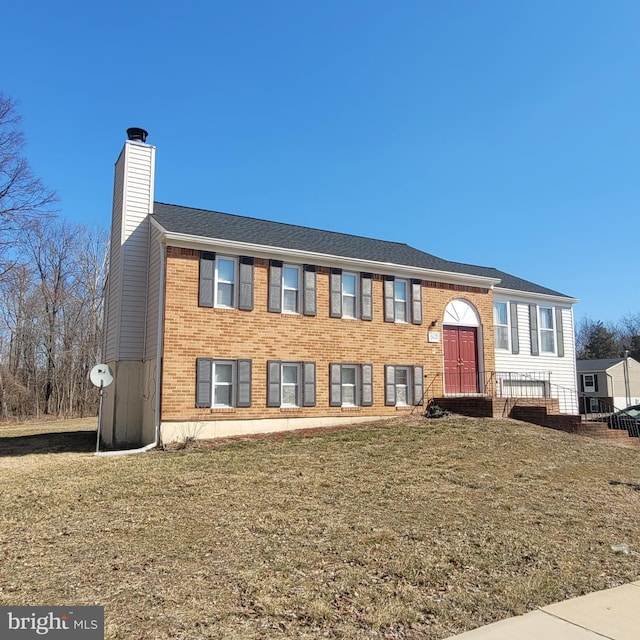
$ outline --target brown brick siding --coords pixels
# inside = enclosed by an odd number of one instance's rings
[[[483,369],[494,369],[494,358],[492,294],[490,290],[423,281],[423,325],[385,323],[383,319],[383,284],[380,276],[373,279],[374,321],[329,318],[329,269],[319,269],[317,275],[317,316],[267,313],[268,260],[256,259],[254,269],[254,311],[198,308],[199,253],[189,250],[167,247],[162,398],[162,420],[192,420],[219,419],[224,416],[230,419],[275,418],[283,417],[283,409],[266,407],[266,360],[311,361],[316,362],[316,406],[293,411],[293,415],[316,416],[344,416],[347,412],[339,407],[329,407],[329,362],[373,363],[374,407],[357,408],[357,415],[395,415],[396,407],[384,407],[384,364],[423,365],[425,374],[424,389],[430,388],[429,396],[442,395],[443,343],[427,343],[427,336],[432,320],[439,320],[438,330],[441,334],[444,309],[452,299],[464,298],[475,306],[481,318],[484,340]],[[227,359],[248,358],[252,360],[252,407],[223,412],[195,408],[195,364],[197,356]]]

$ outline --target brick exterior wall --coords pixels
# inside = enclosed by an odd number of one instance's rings
[[[462,298],[474,305],[480,316],[482,329],[479,333],[479,365],[485,370],[494,369],[492,290],[422,281],[423,325],[383,322],[383,275],[373,275],[373,321],[329,318],[329,269],[319,267],[317,274],[317,315],[313,317],[267,312],[268,276],[268,260],[256,259],[254,267],[254,311],[198,307],[199,251],[168,246],[166,264],[164,342],[161,414],[163,421],[241,419],[294,417],[346,416],[353,413],[359,416],[396,415],[400,409],[384,405],[384,364],[424,366],[426,397],[442,396],[443,342],[428,343],[427,336],[432,320],[439,320],[437,329],[441,334],[444,311],[450,300]],[[252,360],[252,407],[225,410],[195,408],[196,361],[198,357]],[[316,362],[316,407],[295,409],[266,407],[267,360]],[[373,406],[353,408],[329,407],[329,366],[331,362],[373,365]]]

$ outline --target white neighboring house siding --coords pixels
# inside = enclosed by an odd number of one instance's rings
[[[113,355],[115,360],[142,360],[143,356],[146,316],[148,255],[149,245],[149,215],[152,209],[155,147],[127,140],[116,167],[116,185],[122,179],[122,211],[118,211],[118,198],[114,204],[114,224],[117,215],[120,229],[119,247],[116,227],[112,232],[112,252],[116,247],[116,261],[112,263],[111,277],[117,275],[117,282],[109,283],[116,288],[116,295],[110,297],[110,317],[117,319],[115,342],[117,347]],[[113,323],[109,323],[109,333],[113,330]],[[122,279],[126,273],[126,282]]]
[[[161,270],[163,266],[161,258],[161,251],[165,250],[164,244],[162,244],[162,233],[153,223],[150,227],[150,242],[148,276],[147,297],[147,311],[145,337],[144,361],[157,358],[159,321],[160,291],[161,283]]]
[[[573,310],[571,303],[539,297],[528,297],[511,295],[496,288],[494,292],[494,302],[507,302],[509,316],[509,303],[515,302],[517,306],[519,353],[512,353],[511,322],[509,317],[509,350],[495,348],[495,366],[497,372],[549,373],[552,386],[551,395],[558,398],[560,402],[560,411],[564,413],[578,414],[576,377],[576,367]],[[537,355],[531,355],[531,342],[529,310],[531,304],[546,307],[561,308],[564,350],[564,356],[558,356],[556,343],[556,354],[541,353]]]

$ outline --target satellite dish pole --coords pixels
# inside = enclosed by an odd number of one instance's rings
[[[99,451],[101,422],[102,406],[103,402],[104,388],[110,385],[113,381],[113,373],[109,366],[105,364],[98,364],[90,371],[90,379],[92,383],[95,386],[99,388],[99,404],[97,430],[96,455]]]

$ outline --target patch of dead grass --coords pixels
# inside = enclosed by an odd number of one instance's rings
[[[1,457],[0,604],[103,604],[109,639],[318,638],[440,638],[560,600],[637,579],[640,572],[639,556],[613,554],[611,544],[623,541],[640,550],[640,453],[512,421],[452,417],[431,421],[411,417],[331,432],[193,445],[190,449],[106,459],[78,453],[25,456],[19,473],[11,473],[10,458]]]

